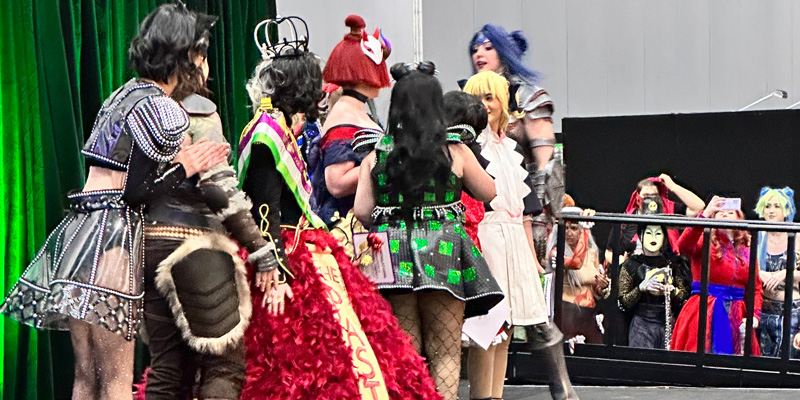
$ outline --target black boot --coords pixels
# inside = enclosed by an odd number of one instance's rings
[[[549,384],[551,395],[554,400],[577,400],[578,396],[571,384],[567,369],[563,352],[563,335],[553,322],[524,327],[525,328],[527,339],[527,350],[534,354],[540,355],[545,361],[548,374]]]
[[[552,398],[555,400],[578,400],[577,394],[572,386],[566,365],[563,349],[563,344],[559,344],[543,348],[539,352],[545,360],[549,377],[549,386]]]

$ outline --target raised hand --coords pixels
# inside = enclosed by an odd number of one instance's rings
[[[721,197],[715,195],[709,202],[707,206],[703,212],[703,216],[707,218],[713,218],[716,213],[725,202],[725,198]]]
[[[206,139],[203,139],[198,142],[183,146],[173,160],[173,162],[182,164],[186,172],[186,176],[190,177],[198,173],[202,173],[207,171],[212,167],[226,161],[227,157],[230,152],[230,145],[226,143],[219,143],[211,142]]]

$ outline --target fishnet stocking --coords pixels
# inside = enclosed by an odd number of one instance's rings
[[[422,338],[420,328],[420,318],[418,310],[417,293],[409,293],[407,294],[389,295],[385,296],[392,308],[394,314],[403,330],[411,337],[414,348],[418,354],[422,354]]]
[[[71,337],[75,356],[75,380],[73,388],[73,399],[124,399],[132,397],[134,342],[127,340],[103,327],[86,323],[72,318],[70,324]]]
[[[96,398],[96,394],[99,390],[99,381],[96,375],[95,357],[93,357],[90,344],[91,340],[90,324],[74,319],[70,318],[70,332],[75,361],[75,372],[72,396],[73,399],[92,399]]]
[[[456,400],[457,396],[460,372],[461,334],[465,303],[444,291],[418,292],[419,309],[421,316],[423,331],[423,339],[424,348],[429,360],[429,368],[436,384],[438,392],[442,395],[445,400]]]

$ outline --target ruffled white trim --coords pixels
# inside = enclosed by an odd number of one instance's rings
[[[506,137],[501,141],[498,135],[487,127],[479,136],[477,142],[482,146],[481,156],[485,158],[489,163],[486,169],[487,173],[494,177],[497,195],[490,203],[493,210],[509,212],[514,217],[521,215],[524,209],[523,199],[531,192],[531,188],[524,182],[528,175],[527,171],[522,166],[525,158],[515,150],[517,143],[512,139]]]

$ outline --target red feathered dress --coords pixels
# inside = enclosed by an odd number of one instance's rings
[[[310,185],[300,153],[287,128],[281,125],[282,115],[271,115],[260,110],[243,134],[239,148],[242,186],[255,205],[251,211],[269,238],[274,240],[278,249],[277,255],[294,277],[288,279],[294,296],[286,302],[284,315],[272,316],[262,304],[263,293],[251,283],[253,310],[250,324],[245,335],[246,357],[246,376],[241,395],[241,399],[341,400],[360,399],[371,400],[440,399],[422,357],[416,353],[410,339],[400,327],[389,304],[378,292],[375,286],[358,270],[335,238],[323,229],[309,226],[325,226],[309,207]],[[288,224],[301,226],[280,230]],[[277,161],[273,154],[281,155]]]
[[[726,301],[725,307],[733,354],[741,354],[743,339],[739,329],[745,316],[745,300],[721,300],[712,294],[714,285],[742,291],[746,288],[748,277],[749,247],[739,245],[735,249],[727,235],[715,233],[720,243],[710,247],[709,282],[711,287],[709,292],[706,337],[706,352],[721,352],[713,338],[718,337],[714,332],[714,309],[717,301]],[[697,293],[701,278],[703,233],[703,227],[692,227],[685,230],[678,241],[682,254],[690,259],[693,279],[693,294],[683,307],[674,327],[671,345],[671,350],[697,351],[697,343],[700,297]],[[755,314],[755,318],[759,320],[762,301],[762,285],[760,279],[756,273]],[[753,331],[752,355],[761,355],[757,337]],[[715,256],[720,249],[722,257]]]
[[[328,285],[333,281],[342,284],[363,332],[376,357],[390,399],[440,399],[422,358],[414,350],[409,338],[399,326],[390,306],[377,291],[374,286],[351,262],[344,250],[332,236],[320,229],[301,231],[298,239],[300,243],[288,256],[290,267],[295,277],[290,283],[295,297],[287,303],[284,316],[271,316],[261,304],[263,294],[255,287],[250,288],[253,295],[253,315],[246,336],[246,378],[241,399],[371,399],[361,395],[354,371],[352,348],[364,346],[357,334],[352,335],[348,345],[343,338],[340,312],[335,312],[328,297],[333,289]],[[295,230],[284,230],[283,237],[287,250],[295,246]],[[375,381],[368,364],[364,362],[362,378],[369,384]]]

